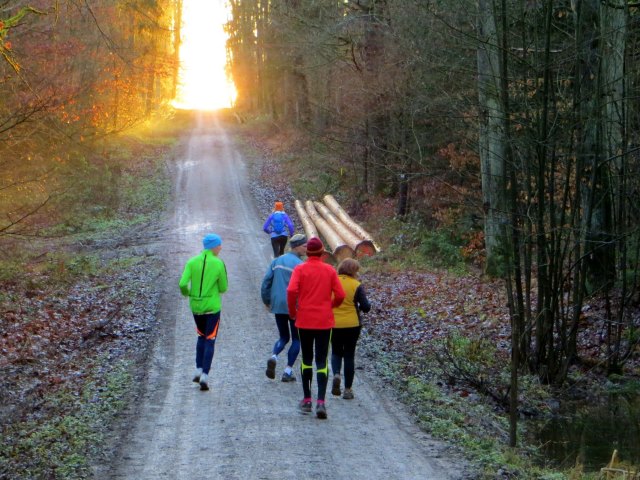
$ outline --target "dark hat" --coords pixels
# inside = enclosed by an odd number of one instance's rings
[[[311,237],[307,242],[306,251],[308,255],[321,255],[324,251],[324,246],[321,240],[316,237]]]
[[[307,243],[307,239],[306,235],[302,234],[296,234],[290,238],[289,243],[291,249],[298,247]]]
[[[219,235],[215,234],[207,234],[203,239],[203,245],[204,249],[212,249],[217,247],[222,244],[221,238]]]

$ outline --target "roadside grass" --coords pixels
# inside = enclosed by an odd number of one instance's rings
[[[400,399],[411,411],[421,428],[435,438],[450,443],[471,464],[473,479],[486,480],[501,478],[517,478],[523,480],[566,480],[577,479],[586,480],[599,478],[596,473],[584,473],[580,465],[563,471],[545,467],[534,445],[528,445],[524,440],[526,427],[523,421],[519,425],[519,448],[508,447],[509,424],[506,415],[480,396],[474,395],[472,399],[454,392],[446,384],[446,373],[439,368],[435,355],[405,355],[388,351],[382,340],[369,336],[362,342],[361,353],[379,378],[393,386]],[[523,378],[522,397],[546,396],[536,391],[539,387],[536,381],[529,382]],[[406,365],[411,365],[409,373]]]
[[[244,124],[237,127],[237,131],[241,134],[244,141],[242,148],[251,158],[264,157],[274,158],[280,170],[278,178],[264,178],[265,183],[270,184],[277,187],[282,178],[298,200],[321,200],[325,194],[337,194],[354,181],[346,169],[335,164],[335,158],[339,155],[336,151],[328,146],[326,142],[316,139],[310,139],[307,135],[292,128],[284,127],[276,127],[273,123],[262,118],[258,117],[250,119]]]
[[[133,382],[130,363],[125,360],[112,364],[106,356],[98,359],[100,371],[89,373],[89,379],[85,383],[79,398],[73,389],[63,387],[51,395],[43,397],[40,410],[51,410],[59,413],[48,418],[36,418],[12,424],[4,433],[4,439],[0,446],[0,472],[10,472],[12,478],[45,478],[68,479],[91,478],[91,465],[96,461],[93,457],[104,438],[105,429],[125,406],[124,399]]]

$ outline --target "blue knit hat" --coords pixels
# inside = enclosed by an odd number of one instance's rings
[[[302,234],[295,234],[294,236],[290,238],[289,242],[290,246],[292,249],[302,245],[304,245],[307,243],[307,239],[306,235]]]
[[[212,249],[217,247],[221,245],[222,241],[220,236],[216,234],[207,234],[203,239],[203,245],[204,249]]]

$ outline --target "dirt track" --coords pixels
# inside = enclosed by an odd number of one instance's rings
[[[358,370],[354,385],[356,400],[348,401],[327,395],[328,420],[298,414],[296,407],[302,393],[300,382],[287,384],[279,382],[285,352],[281,355],[275,382],[266,378],[263,369],[277,335],[273,316],[264,309],[259,297],[260,281],[271,256],[271,249],[247,186],[246,167],[232,140],[214,117],[206,115],[184,144],[184,153],[172,167],[175,174],[175,207],[160,244],[168,258],[170,273],[160,287],[164,292],[157,330],[158,338],[145,380],[144,395],[135,409],[127,435],[123,436],[119,461],[107,475],[113,479],[301,479],[460,479],[454,462],[443,456],[443,446],[429,439],[415,428],[405,413]],[[180,296],[177,283],[185,261],[200,250],[202,236],[212,230],[223,237],[221,257],[226,263],[229,276],[229,291],[223,298],[222,318],[210,379],[211,391],[203,392],[190,380],[194,364],[195,332],[187,301]]]

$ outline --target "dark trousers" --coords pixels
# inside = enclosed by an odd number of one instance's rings
[[[279,235],[281,236],[272,237],[271,242],[273,250],[274,258],[278,257],[284,254],[288,238],[286,235]]]
[[[196,325],[197,338],[196,349],[196,368],[202,368],[204,374],[208,374],[210,370],[214,354],[215,342],[217,336],[221,312],[207,314],[193,314]]]
[[[328,379],[328,363],[327,361],[328,351],[331,335],[331,329],[322,330],[318,329],[304,329],[298,328],[300,340],[302,356],[301,369],[301,373],[304,398],[311,398],[311,387],[313,375],[313,361],[315,357],[318,390],[317,399],[324,401]],[[315,356],[314,354],[314,343],[315,345]]]
[[[355,357],[356,345],[359,338],[361,327],[340,328],[334,328],[332,332],[331,345],[332,348],[331,363],[333,375],[340,374],[342,362],[344,359],[344,382],[345,388],[352,388],[355,371]]]
[[[288,366],[293,366],[300,351],[300,342],[297,328],[295,326],[295,321],[291,319],[287,314],[275,314],[275,318],[280,337],[274,345],[272,353],[276,355],[283,351],[283,350],[291,338],[291,345],[288,351]]]

